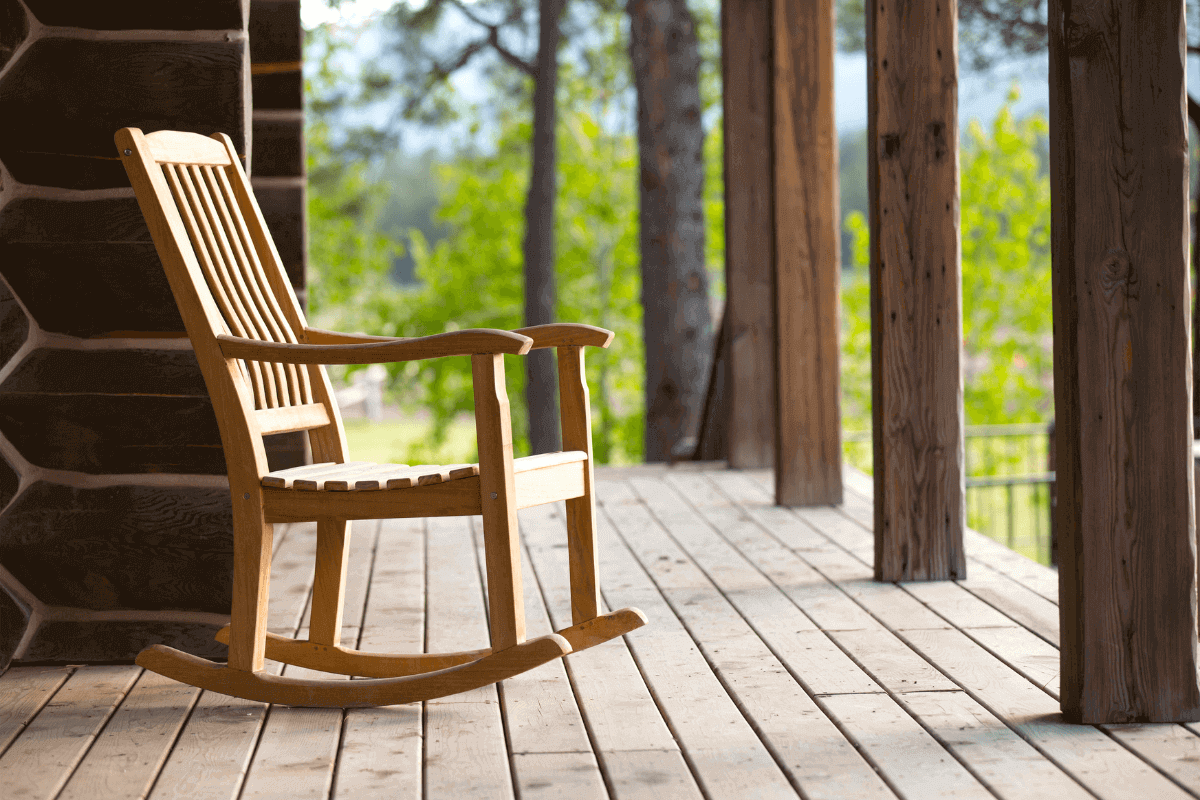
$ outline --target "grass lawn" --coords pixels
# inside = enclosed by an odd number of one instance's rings
[[[472,419],[457,420],[451,425],[448,438],[443,447],[435,451],[428,442],[431,427],[428,421],[410,418],[388,419],[376,422],[361,418],[344,419],[350,460],[400,464],[435,463],[445,464],[474,462],[476,458],[475,427]]]

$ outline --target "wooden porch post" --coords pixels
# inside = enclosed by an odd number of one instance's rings
[[[1087,5],[1069,0],[1050,0],[1050,31],[1053,276],[1057,481],[1060,560],[1062,709],[1068,720],[1087,723],[1200,720],[1200,687],[1197,683],[1196,563],[1192,461],[1191,356],[1189,342],[1188,208],[1184,1],[1139,3],[1105,0]]]
[[[840,503],[842,496],[838,347],[839,245],[837,187],[837,146],[833,106],[834,4],[832,0],[724,0],[722,11],[725,114],[728,368],[728,457],[731,468],[775,467],[777,503],[788,505]]]
[[[966,576],[962,543],[965,524],[961,350],[962,343],[959,214],[956,0],[878,0],[866,4],[870,162],[872,354],[876,579],[889,581],[958,579]]]
[[[835,12],[833,0],[774,0],[774,39],[773,88],[776,327],[776,423],[775,472],[776,502],[781,505],[839,504],[842,500],[842,477],[839,354],[839,283],[840,257],[837,136],[834,115]]]
[[[764,0],[723,0],[722,19],[726,224],[726,300],[724,329],[728,332],[727,357],[728,461],[731,468],[767,468],[774,465],[775,397],[774,242],[772,148],[771,2]]]

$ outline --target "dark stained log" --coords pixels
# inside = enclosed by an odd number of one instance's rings
[[[17,352],[27,338],[29,326],[27,317],[9,289],[4,283],[0,280],[0,367],[6,364]]]
[[[252,64],[269,63],[279,65],[289,63],[297,64],[297,71],[302,58],[303,32],[301,21],[299,0],[251,0],[248,31]]]
[[[93,200],[56,200],[27,197],[13,200],[4,209],[0,219],[0,243],[13,242],[129,242],[150,243],[151,239],[146,224],[134,197]]]
[[[1185,108],[1185,2],[1136,3],[1107,0],[1091,3],[1050,0],[1050,54],[1054,344],[1061,633],[1061,707],[1067,719],[1085,724],[1200,720],[1200,686],[1197,682],[1196,554],[1194,536],[1191,357],[1189,344],[1188,163]]]
[[[18,0],[0,0],[0,70],[5,66],[19,45],[23,42],[29,31],[29,24],[25,13]]]
[[[174,486],[119,486],[85,489],[37,481],[0,515],[0,563],[45,604],[91,609],[173,609],[227,613],[230,607],[232,571],[231,505],[227,489]]]
[[[761,0],[725,0],[722,4],[722,44],[724,123],[726,263],[726,317],[730,330],[727,373],[728,411],[728,461],[732,468],[766,468],[775,466],[775,359],[773,179],[772,144],[772,3]]]
[[[301,72],[297,71],[271,72],[267,71],[255,72],[252,76],[252,90],[254,109],[292,109],[301,108],[303,104],[303,82]]]
[[[45,25],[76,27],[99,30],[238,30],[243,28],[242,11],[242,0],[205,0],[201,2],[165,2],[161,0],[124,0],[118,3],[82,2],[64,2],[60,0],[25,0],[26,4],[37,19]]]
[[[153,244],[31,243],[0,244],[0,272],[40,326],[45,330],[85,337],[120,331],[182,332],[183,326]]]
[[[216,419],[191,350],[121,350],[36,350],[0,386],[0,431],[33,465],[96,474],[157,472],[219,474],[226,470]]]
[[[268,460],[268,466],[272,471],[290,468],[310,463],[310,456],[307,444],[307,434],[303,432],[291,432],[270,435],[264,437],[264,446]]]
[[[16,496],[19,489],[20,477],[13,467],[6,461],[2,454],[0,454],[0,511]]]
[[[24,633],[30,618],[30,608],[10,593],[0,586],[0,670],[6,669]]]
[[[298,117],[293,120],[257,119],[253,122],[253,177],[302,177],[305,173],[303,137],[303,121]]]
[[[837,140],[833,100],[835,33],[833,0],[774,0],[774,168],[776,384],[775,464],[776,502],[782,505],[828,505],[842,502],[842,472],[838,317],[840,260]]]
[[[268,228],[271,233],[286,271],[294,287],[300,288],[305,285],[306,232],[304,227],[305,211],[305,190],[303,185],[278,187],[262,187],[256,186],[254,190]]]
[[[962,542],[965,525],[961,344],[962,340],[959,205],[956,1],[924,0],[900,3],[881,0],[867,5],[868,88],[870,161],[872,357],[876,579],[889,581],[960,579],[966,576]]]
[[[149,645],[161,643],[204,658],[224,660],[228,654],[227,647],[215,641],[214,636],[222,626],[213,624],[168,622],[152,620],[92,621],[51,620],[41,624],[19,663],[133,662],[139,652]]]
[[[16,180],[28,184],[83,189],[129,186],[122,165],[113,156],[112,132],[127,125],[150,131],[167,128],[209,134],[217,130],[230,134],[239,152],[245,151],[247,134],[244,90],[245,42],[123,42],[49,38],[37,41],[0,81],[0,119],[22,121],[20,125],[0,125],[0,158]]]
[[[631,0],[626,7],[631,21],[630,51],[637,93],[639,165],[639,249],[641,254],[643,319],[645,351],[645,461],[669,461],[677,444],[697,434],[710,365],[713,334],[705,260],[703,198],[703,136],[699,87],[700,56],[694,19],[685,0]]]

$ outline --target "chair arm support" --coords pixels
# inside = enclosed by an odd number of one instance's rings
[[[556,323],[527,327],[512,332],[533,338],[532,349],[568,346],[594,346],[607,349],[615,336],[613,332],[599,327],[576,323]]]
[[[469,329],[419,338],[376,341],[358,344],[296,344],[267,342],[224,335],[216,337],[224,356],[262,362],[301,364],[360,364],[406,362],[440,357],[482,354],[506,354],[521,355],[528,352],[532,344],[532,338],[510,332],[490,329]]]

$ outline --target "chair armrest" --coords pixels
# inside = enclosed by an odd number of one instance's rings
[[[296,344],[267,342],[219,334],[216,338],[224,357],[276,363],[307,364],[363,364],[403,362],[450,356],[485,354],[508,354],[521,355],[528,352],[532,344],[532,338],[511,332],[487,329],[469,329],[425,337],[376,341],[359,344]]]
[[[352,333],[345,333],[320,329],[305,327],[304,331],[308,344],[364,344],[382,342],[404,341],[402,338],[371,335]]]
[[[592,346],[607,348],[615,336],[613,332],[599,327],[576,323],[556,323],[523,328],[513,331],[513,333],[531,337],[533,341],[532,349],[566,346]]]

